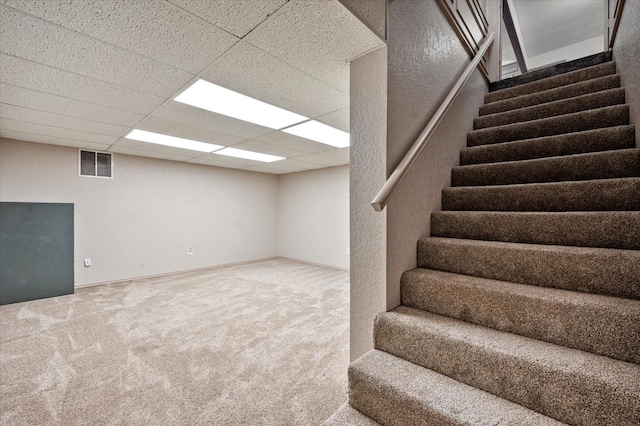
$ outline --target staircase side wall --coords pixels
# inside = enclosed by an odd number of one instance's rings
[[[437,0],[397,0],[389,4],[388,17],[388,36],[387,175],[391,173],[428,122],[468,63],[470,58]],[[392,197],[387,208],[387,309],[400,305],[400,277],[403,272],[416,267],[416,244],[419,238],[429,236],[430,213],[441,209],[441,190],[450,185],[450,169],[458,164],[459,150],[465,146],[467,132],[471,130],[488,85],[477,70],[471,77],[422,154]]]
[[[621,82],[626,91],[626,99],[630,106],[631,123],[637,127],[640,126],[640,1],[626,1],[622,14],[619,28],[613,50],[614,58],[618,64],[618,71],[621,76]],[[640,138],[636,138],[636,144],[638,145]]]
[[[386,157],[387,48],[383,47],[351,62],[350,75],[351,80],[350,95],[351,102],[350,111],[351,146],[350,169],[350,248],[351,252],[350,267],[350,357],[354,360],[373,348],[373,320],[377,314],[386,311],[386,212],[375,212],[370,204],[379,189],[385,183]]]

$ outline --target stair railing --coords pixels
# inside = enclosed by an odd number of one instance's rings
[[[464,71],[436,112],[402,160],[382,187],[374,199],[371,204],[376,211],[382,211],[387,204],[390,197],[399,184],[403,179],[426,145],[462,88],[478,65],[492,43],[495,37],[495,32],[491,32],[486,38],[471,62]]]

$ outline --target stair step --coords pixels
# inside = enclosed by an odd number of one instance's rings
[[[431,213],[431,236],[436,237],[537,244],[609,248],[640,250],[640,211],[626,212],[502,212],[454,211],[443,211]]]
[[[401,282],[402,305],[491,328],[524,336],[629,362],[640,363],[640,301],[627,299],[512,283],[426,269],[414,269],[403,274]]]
[[[631,148],[635,147],[635,126],[618,126],[566,134],[518,141],[484,145],[463,149],[460,154],[460,164],[465,165],[514,161],[541,158],[611,150]]]
[[[543,91],[584,81],[608,75],[616,74],[616,62],[607,62],[605,63],[559,75],[542,79],[528,83],[487,93],[484,98],[486,104],[511,98]]]
[[[512,425],[560,425],[560,422],[498,397],[384,352],[372,350],[351,364],[349,368],[349,401],[352,406],[383,424],[390,426],[483,425],[507,424]]]
[[[587,94],[620,87],[620,75],[610,75],[601,77],[535,93],[521,96],[487,104],[480,106],[479,115],[482,116],[493,114],[524,108],[579,96]]]
[[[460,186],[504,185],[515,184],[553,182],[636,177],[640,176],[640,149],[626,149],[546,158],[475,165],[460,166],[452,168],[451,185],[455,187]]]
[[[418,240],[417,267],[496,280],[619,297],[640,300],[640,251],[634,250],[512,243],[432,237]]]
[[[330,418],[323,422],[321,426],[380,426],[380,424],[374,420],[368,417],[349,405],[348,403],[344,403]]]
[[[505,112],[482,116],[473,120],[473,129],[476,130],[500,126],[515,123],[526,122],[544,118],[557,116],[614,105],[625,104],[625,90],[622,88],[617,88],[583,95],[573,98],[560,100],[544,104],[527,107]]]
[[[640,365],[609,358],[467,323],[455,319],[401,306],[376,317],[374,329],[375,348],[386,352],[454,379],[558,420],[575,425],[631,425],[640,422]]]
[[[633,211],[640,210],[640,178],[626,178],[591,180],[571,182],[538,183],[488,186],[474,186],[445,188],[442,193],[442,209],[457,211],[611,211]]]
[[[472,131],[467,134],[467,146],[469,147],[543,137],[623,125],[629,125],[629,105],[616,105],[606,107],[546,118],[539,119],[521,123],[510,124]]]

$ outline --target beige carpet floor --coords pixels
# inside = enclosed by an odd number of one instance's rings
[[[283,259],[273,259],[157,278],[81,288],[73,295],[0,307],[0,421],[1,425],[200,425],[317,425],[332,414],[347,398],[349,272]]]

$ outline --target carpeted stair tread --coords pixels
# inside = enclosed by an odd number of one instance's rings
[[[453,211],[633,211],[640,210],[640,178],[632,177],[625,178],[542,183],[484,186],[472,186],[444,188],[442,195],[442,209]]]
[[[620,149],[635,148],[635,127],[627,125],[585,131],[532,139],[477,146],[463,149],[460,154],[460,164],[465,165],[514,161],[595,152]]]
[[[523,95],[539,92],[588,80],[608,75],[616,74],[616,62],[606,62],[606,63],[547,78],[492,92],[485,94],[485,104],[499,101]]]
[[[352,363],[349,369],[349,401],[352,406],[383,424],[389,426],[495,425],[499,424],[520,425],[558,425],[562,423],[514,403],[477,389],[384,352],[372,350]]]
[[[472,131],[467,134],[467,146],[469,147],[536,138],[583,131],[629,124],[629,105],[616,105],[551,117],[538,119],[521,123],[515,123]]]
[[[561,421],[575,425],[632,425],[640,422],[640,372],[640,365],[618,360],[472,324],[404,306],[376,316],[374,328],[374,347],[401,358]]]
[[[479,112],[479,116],[484,116],[547,103],[569,98],[616,88],[620,87],[620,75],[609,75],[581,82],[536,93],[524,95],[500,101],[487,104],[481,106]]]
[[[368,417],[349,405],[348,403],[345,403],[329,418],[321,424],[324,426],[380,426],[380,424],[374,420]]]
[[[631,250],[532,244],[431,237],[418,240],[417,267],[424,268],[510,282],[635,299],[640,299],[640,250]]]
[[[404,273],[401,282],[402,305],[491,328],[524,336],[629,362],[640,363],[640,301],[527,285],[481,278],[433,270],[419,268]]]
[[[640,176],[640,149],[626,149],[555,157],[507,162],[460,166],[452,168],[451,185],[455,187],[460,186],[474,186],[520,184],[619,178]]]
[[[611,51],[606,51],[569,61],[567,61],[529,71],[520,75],[489,83],[489,92],[493,92],[504,89],[524,84],[554,76],[586,68],[612,61],[613,56]]]
[[[536,244],[627,249],[640,251],[640,211],[564,212],[513,212],[444,211],[431,213],[431,236],[438,237]]]
[[[593,93],[586,94],[569,99],[565,99],[543,104],[526,107],[505,112],[482,116],[474,119],[473,124],[474,130],[494,127],[508,124],[531,121],[544,118],[562,115],[609,106],[623,104],[625,103],[625,90],[622,88],[616,88]]]

